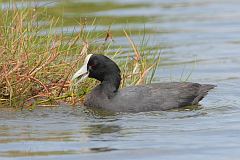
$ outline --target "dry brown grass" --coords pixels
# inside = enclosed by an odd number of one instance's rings
[[[36,9],[17,10],[16,8],[1,15],[2,22],[0,28],[0,55],[1,59],[0,64],[0,105],[9,106],[31,108],[38,106],[51,106],[58,105],[59,101],[70,103],[75,103],[94,86],[98,82],[91,80],[86,81],[74,92],[70,91],[70,77],[77,69],[81,64],[85,57],[89,52],[94,53],[104,53],[111,45],[113,35],[109,28],[106,32],[102,32],[95,37],[96,31],[86,31],[85,29],[88,24],[84,22],[79,23],[80,32],[69,35],[63,33],[57,34],[53,31],[59,21],[59,19],[46,16],[44,13],[38,13]],[[152,56],[152,51],[140,51],[127,32],[124,29],[124,33],[132,48],[134,53],[134,58],[129,57],[123,62],[119,62],[120,68],[122,68],[122,87],[127,86],[151,82],[153,76],[159,61],[159,56]],[[120,49],[115,53],[107,54],[116,56],[122,53]],[[38,25],[41,21],[48,22],[47,26]],[[103,43],[93,43],[100,38]],[[152,76],[147,76],[151,70]],[[94,22],[89,25],[95,25]]]

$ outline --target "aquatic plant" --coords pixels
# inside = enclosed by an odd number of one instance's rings
[[[113,41],[114,38],[110,28],[105,31],[97,31],[94,19],[90,24],[85,17],[75,24],[80,30],[70,33],[64,33],[62,28],[57,30],[57,24],[61,23],[62,19],[54,17],[48,15],[46,9],[39,12],[37,8],[19,9],[13,6],[10,10],[4,10],[4,14],[0,14],[0,55],[1,59],[0,64],[0,105],[18,107],[31,109],[37,106],[55,106],[62,102],[74,104],[86,94],[97,82],[93,80],[89,80],[80,84],[81,86],[70,91],[71,84],[70,79],[72,75],[79,67],[82,63],[86,55],[90,53],[99,53],[107,55],[115,60],[119,64],[122,71],[122,83],[121,87],[132,85],[147,83],[151,82],[160,59],[158,51],[153,52],[150,48],[146,47],[147,43],[143,37],[139,48],[131,38],[130,32],[125,30],[122,33],[131,46],[133,50],[125,59],[119,57],[123,52],[120,47]],[[88,30],[89,26],[94,29]]]

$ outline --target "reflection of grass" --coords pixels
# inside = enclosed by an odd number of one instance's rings
[[[85,30],[86,26],[91,25],[95,27],[94,20],[91,24],[85,23],[81,23],[79,32],[72,34],[54,34],[54,29],[60,20],[48,16],[45,11],[40,13],[33,9],[26,9],[22,10],[14,9],[10,11],[5,11],[5,14],[0,15],[2,20],[0,28],[0,54],[1,58],[0,65],[0,101],[3,105],[18,106],[30,108],[41,105],[43,106],[56,105],[61,101],[74,103],[91,89],[97,83],[93,80],[89,80],[81,84],[81,87],[73,94],[69,89],[70,83],[69,79],[73,73],[82,62],[87,53],[103,53],[117,60],[119,56],[122,52],[120,47],[113,52],[110,48],[113,46],[112,38],[112,34],[110,30],[105,32],[87,31]],[[134,58],[128,57],[126,61],[118,61],[122,70],[123,81],[122,86],[132,85],[151,82],[154,72],[159,61],[159,57],[154,56],[151,50],[147,48],[143,38],[141,47],[137,47],[132,40],[130,35],[125,30],[126,41],[129,41],[135,55]],[[39,34],[45,27],[37,24],[43,21],[47,21],[48,32],[43,35]],[[150,71],[152,75],[147,76]]]
[[[65,12],[72,13],[75,15],[80,14],[90,15],[89,14],[89,13],[93,13],[95,12],[112,10],[117,9],[122,9],[135,8],[144,7],[148,5],[146,4],[142,4],[138,3],[130,4],[118,3],[110,2],[102,2],[98,3],[94,2],[79,2],[81,3],[75,2],[68,3],[70,2],[66,1],[62,3],[55,9],[56,12],[60,11],[61,13],[63,8]]]
[[[143,16],[126,16],[128,15],[121,16],[121,13],[119,13],[119,16],[103,15],[100,16],[95,12],[112,10],[125,9],[131,9],[143,7],[147,7],[149,5],[147,4],[140,3],[128,4],[109,2],[76,2],[70,1],[72,2],[64,1],[56,1],[56,3],[53,7],[52,5],[51,8],[47,9],[47,14],[52,16],[64,18],[64,21],[59,21],[59,23],[64,23],[60,25],[69,26],[71,26],[76,24],[76,19],[78,20],[82,18],[83,17],[87,17],[87,19],[88,23],[92,22],[96,17],[96,23],[99,25],[103,25],[108,26],[114,23],[114,24],[139,23],[137,24],[145,23],[149,21],[149,17]],[[37,12],[46,12],[46,8],[45,8],[44,4],[47,5],[55,2],[55,1],[51,2],[46,1],[46,2],[41,5],[37,6],[36,5]],[[25,5],[30,4],[34,2],[29,2],[24,1]],[[22,1],[20,0],[19,4]]]
[[[120,24],[133,23],[131,24],[141,23],[145,23],[148,19],[147,17],[131,16],[118,17],[112,16],[97,16],[93,15],[95,16],[88,16],[88,20],[91,21],[95,18],[97,18],[97,24],[103,25]],[[72,21],[74,20],[67,18],[69,17],[64,17],[64,19],[66,19],[66,22],[69,22],[64,24],[68,25],[74,22]],[[80,14],[79,17],[81,16]]]

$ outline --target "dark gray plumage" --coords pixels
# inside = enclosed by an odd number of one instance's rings
[[[110,99],[103,90],[104,87],[100,85],[95,88],[90,94],[86,96],[85,105],[89,107],[93,107],[102,108],[116,112],[141,112],[148,111],[167,110],[175,108],[178,108],[190,105],[196,105],[201,100],[202,100],[207,93],[210,89],[214,88],[214,85],[210,85],[204,84],[202,85],[197,83],[183,82],[174,82],[170,83],[161,83],[155,84],[134,86],[128,87],[121,89]]]
[[[94,88],[92,92],[86,96],[84,104],[88,107],[101,108],[116,112],[141,112],[150,111],[167,110],[175,108],[178,108],[190,105],[197,105],[207,94],[209,90],[214,88],[214,85],[193,83],[189,82],[181,82],[159,83],[152,84],[146,85],[141,85],[128,87],[118,90],[120,83],[121,79],[120,75],[120,71],[118,67],[113,61],[106,57],[102,55],[96,55],[94,54],[85,59],[86,71],[89,77],[97,79],[102,82],[98,86]],[[78,78],[84,74],[78,71],[73,77],[74,79]],[[79,70],[83,71],[83,67]]]

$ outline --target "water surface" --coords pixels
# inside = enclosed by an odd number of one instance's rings
[[[110,24],[114,34],[120,32],[126,27],[130,30],[139,31],[145,29],[146,33],[150,37],[149,46],[162,46],[162,60],[157,72],[155,81],[175,81],[184,80],[191,72],[190,81],[205,83],[212,83],[218,85],[201,103],[201,107],[188,110],[161,112],[155,112],[132,114],[125,114],[109,115],[92,113],[80,107],[38,108],[32,112],[26,111],[14,111],[10,109],[0,109],[0,159],[117,159],[121,160],[128,159],[163,159],[167,160],[184,159],[214,159],[223,160],[227,159],[236,160],[240,158],[240,102],[239,98],[240,92],[239,88],[240,76],[240,24],[239,20],[240,14],[240,0],[172,0],[166,1],[162,0],[146,1],[129,0],[101,1],[94,0],[88,1],[73,0],[69,1],[34,1],[38,5],[47,6],[50,10],[49,14],[63,16],[65,23],[64,31],[71,33],[74,28],[74,20],[83,17],[97,17],[98,30],[106,30]],[[126,53],[133,53],[124,35],[114,37],[115,42],[124,46]],[[133,38],[137,42],[141,40],[141,35],[133,34]],[[25,8],[24,3],[19,2],[19,6]]]

